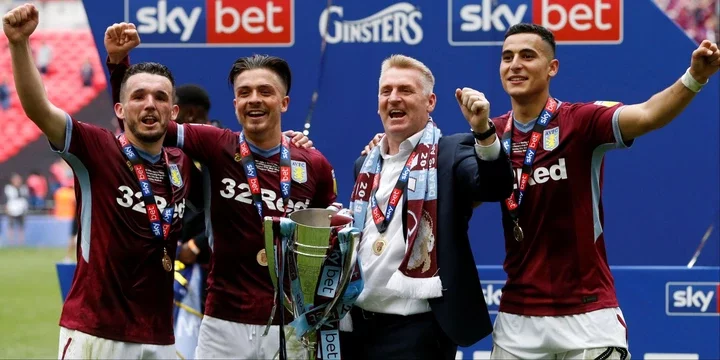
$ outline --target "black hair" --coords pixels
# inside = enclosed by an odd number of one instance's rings
[[[222,124],[222,121],[217,119],[212,119],[210,122],[211,125],[216,127],[222,129],[224,128]]]
[[[158,63],[152,62],[141,62],[130,66],[125,73],[121,83],[120,94],[122,96],[125,85],[127,81],[131,76],[142,73],[146,73],[155,75],[159,75],[167,78],[170,82],[172,86],[174,92],[175,82],[174,78],[168,67],[164,65]],[[170,95],[174,98],[174,94]]]
[[[556,45],[555,38],[552,32],[546,28],[542,26],[536,24],[528,23],[519,23],[510,27],[505,34],[505,39],[512,35],[526,33],[531,33],[540,36],[542,40],[550,45],[552,50],[552,56],[555,56],[556,49]]]
[[[267,69],[277,74],[283,83],[286,89],[286,95],[289,95],[291,86],[291,73],[289,65],[284,59],[278,57],[267,55],[260,55],[256,54],[251,56],[238,58],[233,64],[228,77],[228,83],[231,88],[234,88],[234,84],[236,77],[245,71],[256,69]]]
[[[183,85],[177,87],[176,91],[176,104],[181,105],[193,105],[198,106],[202,108],[207,111],[209,111],[211,106],[210,100],[207,91],[203,88],[197,85],[191,84]]]

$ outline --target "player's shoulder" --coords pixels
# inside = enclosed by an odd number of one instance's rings
[[[234,131],[230,129],[226,128],[219,128],[210,124],[194,123],[187,123],[179,125],[186,129],[190,129],[194,130],[198,135],[202,135],[206,137],[210,136],[214,138],[217,137],[217,140],[222,141],[239,141],[240,131]]]
[[[66,141],[69,146],[66,150],[71,153],[83,153],[83,159],[95,159],[102,164],[102,159],[114,153],[121,154],[121,145],[119,139],[120,134],[115,134],[108,129],[97,124],[84,122],[68,115],[70,122],[66,125],[71,132],[70,137]]]
[[[593,119],[600,117],[611,117],[616,110],[623,105],[622,102],[601,100],[600,101],[584,102],[562,102],[557,112],[558,113],[557,120],[560,124],[582,124]]]
[[[167,153],[169,157],[179,159],[185,161],[185,160],[189,160],[189,158],[180,148],[174,147],[166,147],[164,148]]]
[[[73,128],[77,128],[81,129],[86,132],[92,132],[99,135],[107,138],[114,139],[116,136],[109,130],[96,124],[84,122],[70,115],[67,115],[72,123]]]
[[[511,113],[510,111],[507,112],[491,119],[492,120],[496,128],[499,132],[504,127],[510,117]]]
[[[198,168],[194,160],[181,149],[176,147],[164,147],[165,150],[168,156],[168,159],[171,163],[179,165],[183,171],[191,171]]]
[[[301,147],[293,147],[291,152],[291,156],[292,160],[299,161],[304,161],[308,163],[312,166],[322,166],[329,163],[326,157],[318,150],[314,148],[310,149],[305,148]]]
[[[241,131],[234,131],[230,129],[226,128],[223,129],[217,128],[211,125],[204,125],[214,128],[205,134],[213,134],[209,136],[206,136],[206,140],[210,140],[223,151],[227,151],[237,155],[239,155],[239,148]]]
[[[589,111],[601,110],[611,108],[616,108],[623,105],[623,103],[617,101],[597,100],[598,101],[582,102],[562,102],[558,111],[562,113],[569,114],[574,114],[578,112]]]

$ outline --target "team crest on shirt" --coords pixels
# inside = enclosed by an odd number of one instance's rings
[[[551,151],[558,147],[559,143],[559,127],[554,127],[556,128],[548,129],[544,130],[543,135],[543,149],[546,151]]]
[[[172,184],[173,185],[177,187],[182,187],[183,185],[183,180],[177,164],[170,164],[169,166],[170,172],[169,177]]]
[[[292,176],[292,180],[298,183],[303,183],[307,182],[307,167],[305,162],[292,160],[291,162]]]

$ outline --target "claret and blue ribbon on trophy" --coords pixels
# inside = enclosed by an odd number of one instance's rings
[[[275,301],[268,328],[276,316],[280,317],[281,323],[285,323],[285,311],[278,311],[278,306],[291,312],[294,319],[289,325],[289,337],[294,331],[295,341],[300,343],[307,359],[341,359],[339,325],[341,320],[350,310],[363,288],[362,274],[357,256],[360,231],[352,226],[353,219],[331,210],[321,209],[304,209],[293,213],[288,217],[265,217],[264,228],[268,267],[275,292]],[[280,360],[286,359],[289,345],[293,339],[285,339],[286,331],[280,331],[280,348],[278,353]]]

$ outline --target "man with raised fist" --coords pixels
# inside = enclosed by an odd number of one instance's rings
[[[353,330],[341,334],[341,352],[345,359],[454,359],[458,346],[469,346],[491,333],[492,327],[472,254],[467,229],[476,202],[497,202],[509,196],[512,189],[512,173],[507,155],[500,148],[500,143],[489,117],[489,104],[483,93],[470,89],[457,89],[455,95],[462,112],[471,130],[463,134],[443,135],[440,130],[441,122],[431,118],[437,100],[434,91],[435,79],[429,68],[419,60],[403,55],[392,55],[382,63],[378,91],[378,110],[386,135],[377,147],[355,161],[355,184],[349,208],[353,213],[355,228],[363,229],[358,252],[365,281],[364,288],[349,315]]]
[[[628,148],[636,138],[666,125],[685,108],[720,66],[720,53],[716,44],[705,41],[692,53],[690,67],[674,84],[642,103],[630,105],[605,101],[582,103],[565,102],[551,96],[550,82],[559,72],[559,61],[555,57],[555,40],[552,32],[536,24],[516,24],[505,35],[499,72],[503,87],[511,99],[512,111],[493,119],[505,151],[511,159],[517,177],[516,190],[502,205],[506,255],[504,267],[508,277],[503,290],[493,335],[492,359],[531,359],[552,358],[575,359],[629,359],[626,325],[616,297],[614,281],[606,258],[602,204],[603,158],[608,150]]]
[[[174,82],[172,74],[165,66],[155,63],[140,63],[129,68],[122,81],[119,102],[114,105],[115,115],[124,121],[127,131],[116,137],[109,131],[74,119],[49,101],[38,70],[33,63],[29,41],[38,24],[39,14],[34,5],[26,4],[9,11],[3,18],[3,31],[8,40],[16,89],[25,113],[46,135],[54,151],[58,152],[74,171],[79,224],[76,271],[61,314],[58,358],[129,359],[156,358],[168,359],[176,357],[173,330],[173,264],[187,198],[191,184],[192,161],[179,149],[162,147],[168,124],[177,117],[178,109],[174,102]]]

